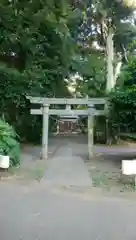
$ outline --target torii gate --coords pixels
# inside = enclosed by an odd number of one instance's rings
[[[49,119],[49,115],[54,115],[65,116],[63,115],[70,116],[87,116],[88,118],[88,149],[89,157],[90,159],[93,155],[93,139],[94,135],[93,131],[94,125],[94,116],[99,115],[105,115],[106,114],[105,105],[107,105],[107,100],[103,98],[84,98],[86,99],[80,98],[44,98],[27,96],[27,100],[28,98],[32,104],[39,104],[40,109],[31,109],[31,114],[36,115],[43,115],[43,122],[42,143],[42,157],[45,161],[48,157],[48,135]],[[73,105],[82,105],[89,106],[87,107],[89,108],[80,110],[76,109],[71,109],[72,104]],[[52,105],[66,105],[66,109],[50,109],[51,104]],[[101,103],[104,107],[102,108],[105,110],[96,110],[95,105],[100,105]]]

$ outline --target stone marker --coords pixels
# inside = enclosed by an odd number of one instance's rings
[[[133,160],[122,160],[122,173],[125,175],[134,175],[135,177],[135,188],[136,186],[136,160],[135,159]]]

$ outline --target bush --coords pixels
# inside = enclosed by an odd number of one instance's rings
[[[12,126],[11,126],[6,122],[0,119],[0,154],[3,155],[8,155],[10,158],[10,166],[15,166],[19,165],[20,161],[20,153],[19,142],[17,140],[17,136]]]
[[[113,92],[110,97],[110,103],[111,105],[110,112],[109,116],[110,124],[112,135],[117,137],[122,133],[136,133],[136,87],[134,84],[134,86]]]

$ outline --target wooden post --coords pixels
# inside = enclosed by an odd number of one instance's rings
[[[43,107],[43,128],[42,143],[42,158],[43,160],[47,160],[48,156],[48,135],[49,119],[49,106],[48,104],[44,104]]]
[[[110,140],[109,129],[109,118],[108,120],[109,106],[107,102],[104,106],[105,116],[105,125],[106,139],[106,144],[110,144]]]
[[[88,108],[88,150],[89,158],[90,160],[93,156],[94,140],[94,116],[92,111],[90,110],[93,110],[94,106],[95,105],[89,105]]]

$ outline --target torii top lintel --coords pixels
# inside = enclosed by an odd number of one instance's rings
[[[83,105],[100,104],[105,104],[107,103],[107,99],[105,98],[49,98],[35,97],[27,96],[27,99],[29,99],[31,103],[36,104],[40,104],[42,105],[47,104],[51,105],[49,104],[64,105]]]

